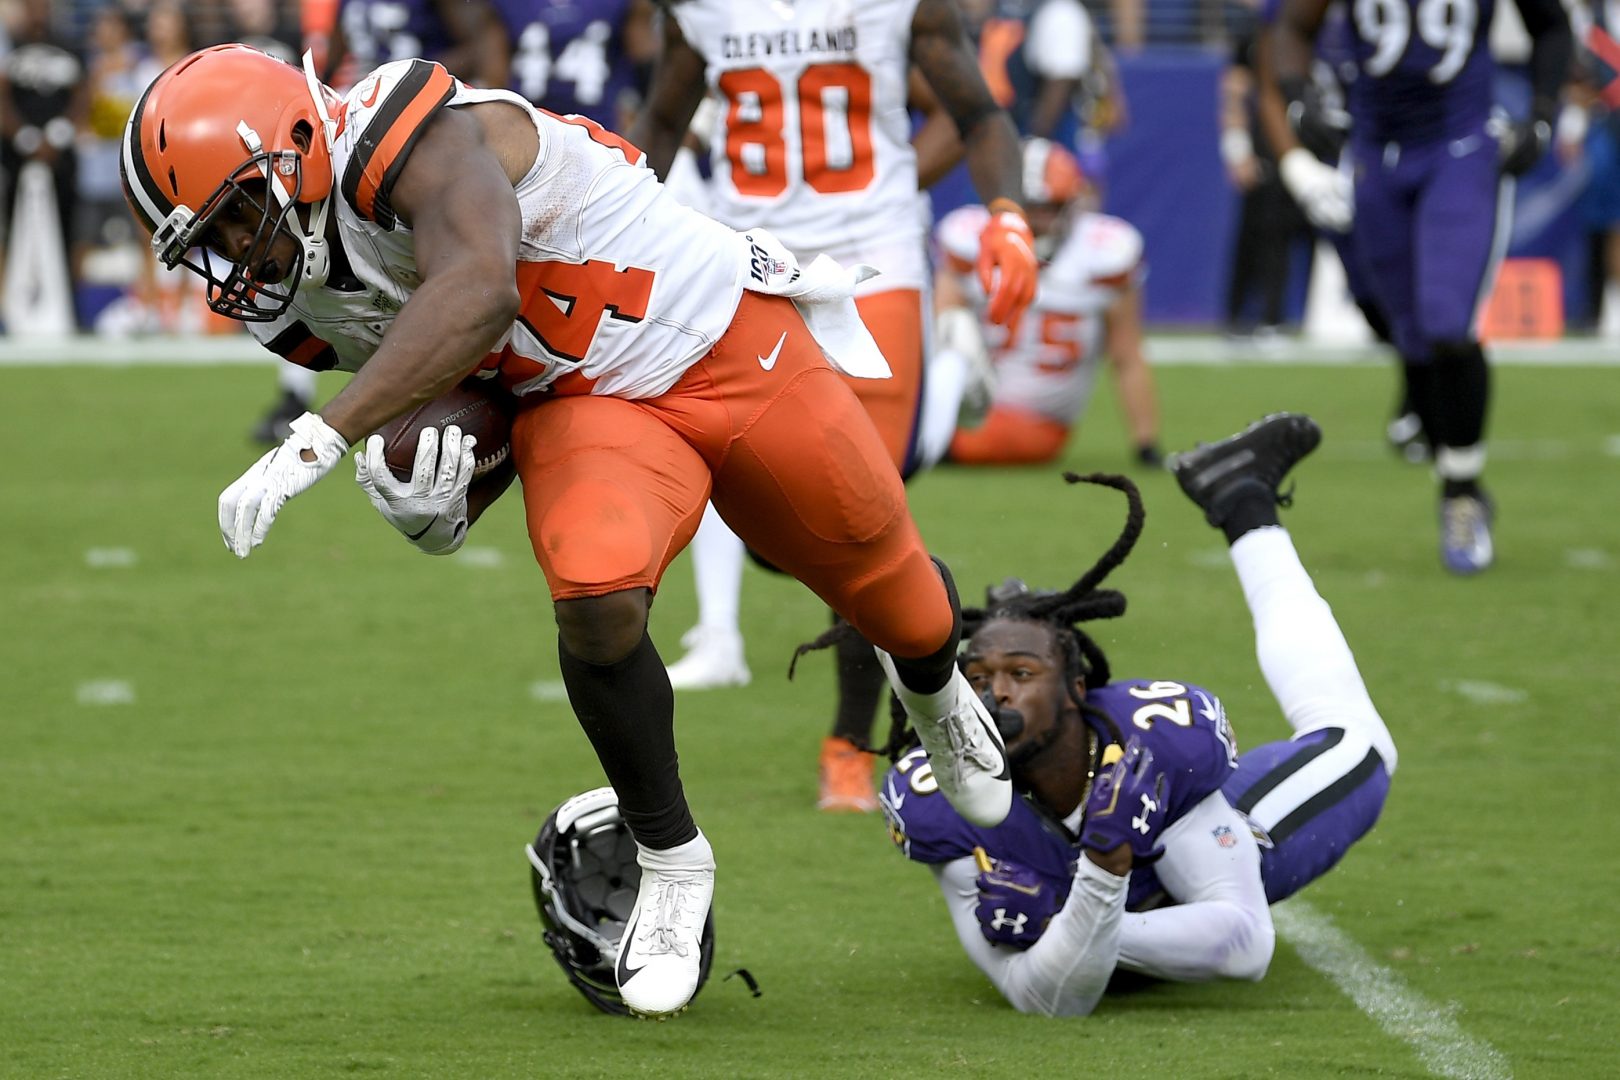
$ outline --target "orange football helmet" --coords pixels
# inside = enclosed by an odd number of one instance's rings
[[[184,265],[205,278],[209,308],[241,321],[270,321],[287,308],[301,286],[324,284],[330,269],[326,225],[334,183],[330,145],[334,126],[326,108],[326,90],[316,81],[307,56],[303,71],[245,45],[225,44],[191,54],[162,73],[141,96],[125,127],[120,163],[125,195],[136,215],[153,235],[153,249],[166,266]],[[210,228],[220,212],[244,198],[261,216],[249,250],[236,257],[209,246],[218,237]],[[253,275],[282,231],[298,241],[299,255],[278,281],[257,281]],[[308,224],[295,208],[308,206]]]
[[[1026,139],[1022,149],[1023,183],[1025,203],[1036,239],[1035,250],[1042,262],[1051,258],[1067,232],[1073,216],[1071,206],[1086,192],[1087,182],[1078,160],[1069,150],[1049,140],[1039,137]]]
[[[1023,181],[1026,201],[1030,203],[1065,204],[1080,196],[1085,191],[1086,181],[1077,158],[1065,148],[1044,138],[1029,138],[1023,144]]]

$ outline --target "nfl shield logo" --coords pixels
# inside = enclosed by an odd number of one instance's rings
[[[1229,849],[1237,845],[1237,838],[1229,826],[1221,825],[1211,831],[1217,845],[1224,849]]]

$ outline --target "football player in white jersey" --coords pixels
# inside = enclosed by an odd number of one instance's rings
[[[986,298],[971,274],[986,210],[977,206],[962,207],[944,217],[935,233],[944,258],[936,279],[937,343],[969,354],[990,348],[996,377],[990,409],[979,426],[959,430],[949,446],[948,459],[959,464],[1033,464],[1056,459],[1088,405],[1103,352],[1109,355],[1134,452],[1142,464],[1161,465],[1155,385],[1143,351],[1141,318],[1142,236],[1129,222],[1085,209],[1085,179],[1074,155],[1046,139],[1029,139],[1024,146],[1025,187],[1041,265],[1040,284],[1030,312],[1015,329],[1001,328],[982,318]]]
[[[186,265],[204,277],[211,309],[243,321],[274,351],[309,366],[354,372],[344,388],[220,495],[218,521],[228,550],[244,558],[263,542],[284,504],[323,477],[360,441],[357,479],[385,518],[424,552],[454,552],[477,514],[500,490],[472,489],[473,441],[453,426],[421,437],[412,484],[391,477],[376,429],[479,372],[517,396],[510,446],[535,555],[550,585],[569,700],[616,792],[643,867],[636,909],[616,960],[618,987],[631,1010],[660,1018],[683,1010],[699,982],[700,938],[714,892],[714,853],[692,820],[678,772],[670,681],[647,631],[648,609],[666,566],[690,538],[708,500],[760,554],[800,579],[884,651],[879,658],[935,754],[932,767],[966,817],[992,826],[1008,814],[1012,796],[1000,736],[954,663],[961,618],[948,573],[924,549],[879,436],[839,372],[882,377],[887,369],[852,303],[859,272],[824,258],[802,265],[767,231],[737,232],[677,203],[629,144],[584,118],[547,115],[510,90],[473,90],[423,59],[384,64],[342,96],[299,70],[239,44],[188,55],[155,80],[130,114],[120,157],[127,198],[168,266]],[[535,642],[535,627],[513,621],[512,642]]]
[[[919,185],[907,97],[914,69],[960,132],[970,171],[989,212],[983,222],[977,268],[993,322],[1015,323],[1034,290],[1033,240],[1022,209],[1016,128],[987,89],[953,0],[797,0],[793,3],[760,3],[753,0],[667,0],[663,47],[644,109],[629,135],[663,176],[705,91],[719,98],[723,110],[713,138],[710,214],[736,228],[767,227],[804,261],[824,252],[844,263],[870,263],[882,272],[859,289],[857,305],[895,375],[891,380],[851,384],[875,422],[896,465],[907,469],[914,445],[922,382],[928,224],[917,208]],[[700,622],[687,637],[690,653],[671,668],[677,688],[743,684],[749,677],[736,620],[744,555],[740,544],[707,521],[693,548],[698,578]],[[876,810],[870,755],[862,753],[881,694],[882,676],[856,641],[839,651],[839,700],[833,735],[823,742],[820,806],[832,810]]]

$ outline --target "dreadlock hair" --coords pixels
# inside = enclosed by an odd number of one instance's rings
[[[1126,613],[1126,597],[1117,590],[1097,588],[1127,557],[1142,533],[1146,512],[1137,486],[1128,478],[1118,474],[1064,472],[1063,479],[1070,484],[1084,483],[1112,488],[1126,495],[1128,506],[1124,527],[1110,548],[1069,589],[1059,592],[1021,589],[1012,595],[999,597],[982,609],[962,609],[964,642],[990,621],[1001,619],[1039,623],[1050,629],[1063,658],[1066,690],[1083,713],[1102,725],[1120,744],[1124,741],[1106,715],[1087,706],[1072,689],[1077,678],[1089,685],[1107,684],[1111,676],[1109,661],[1099,645],[1079,625],[1084,622],[1118,617]],[[896,760],[917,740],[897,699],[891,694],[891,725],[887,740],[881,748],[866,748]],[[796,649],[789,671],[790,679],[800,656],[833,645],[852,629],[841,622],[826,633]]]

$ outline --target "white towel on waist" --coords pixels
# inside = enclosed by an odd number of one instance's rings
[[[856,285],[880,273],[876,268],[863,263],[847,268],[825,254],[819,255],[807,266],[800,266],[796,257],[770,232],[756,228],[743,234],[749,246],[749,274],[744,286],[751,291],[792,299],[830,365],[848,376],[874,379],[891,377],[891,370],[862,320],[853,301]]]

